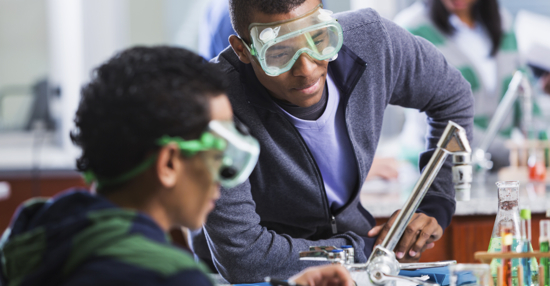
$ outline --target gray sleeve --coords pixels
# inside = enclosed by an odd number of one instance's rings
[[[448,64],[443,55],[438,51],[436,47],[424,39],[413,35],[395,24],[387,20],[383,20],[390,40],[390,46],[392,57],[391,64],[393,89],[389,103],[405,107],[414,108],[426,113],[429,126],[427,136],[427,151],[420,155],[419,167],[422,171],[431,157],[439,139],[449,121],[453,121],[466,129],[468,138],[472,143],[473,133],[474,99],[468,82],[464,79],[459,71]],[[449,156],[420,206],[419,211],[435,217],[443,228],[447,227],[455,210],[454,189],[452,184],[451,161]]]
[[[365,262],[367,258],[363,252],[364,242],[362,238],[351,232],[337,235],[328,239],[314,241],[298,238],[294,238],[285,234],[279,234],[260,225],[260,216],[255,212],[256,207],[250,191],[250,185],[249,180],[233,189],[221,189],[222,193],[214,211],[210,214],[207,222],[203,228],[212,256],[214,264],[221,275],[231,283],[250,283],[263,281],[266,276],[270,276],[278,278],[287,278],[310,266],[319,265],[324,263],[299,260],[299,251],[308,250],[309,246],[316,246],[331,245],[335,246],[350,245],[361,251],[356,251],[356,261]]]

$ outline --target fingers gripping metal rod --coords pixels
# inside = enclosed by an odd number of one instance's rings
[[[446,157],[450,154],[460,152],[465,152],[470,153],[471,151],[467,137],[464,129],[450,120],[438,143],[437,148],[425,168],[408,199],[398,215],[381,245],[385,249],[393,251],[410,221],[413,215],[416,211],[421,201],[425,195],[445,161]]]

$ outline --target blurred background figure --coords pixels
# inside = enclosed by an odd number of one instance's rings
[[[470,83],[476,101],[474,125],[475,125],[473,146],[477,146],[483,137],[483,133],[489,124],[490,120],[507,88],[515,71],[521,67],[515,35],[513,31],[512,16],[506,11],[500,8],[497,0],[429,0],[422,2],[417,2],[397,15],[395,21],[412,33],[428,40],[440,49],[449,63],[458,69]],[[494,165],[493,170],[509,165],[509,152],[504,145],[505,138],[509,138],[514,126],[518,126],[522,115],[518,108],[509,117],[507,122],[503,126],[500,133],[491,146],[490,151]],[[404,136],[416,138],[425,134],[425,116],[407,110],[407,122],[404,129]]]

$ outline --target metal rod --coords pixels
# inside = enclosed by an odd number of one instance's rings
[[[401,210],[381,245],[382,247],[393,251],[413,215],[417,209],[424,196],[444,163],[448,154],[442,149],[439,146],[434,153],[421,176],[404,206]]]
[[[393,251],[413,215],[416,211],[420,203],[424,197],[444,163],[446,158],[450,154],[460,152],[470,153],[471,149],[464,129],[450,120],[447,126],[437,144],[437,148],[426,166],[409,197],[394,222],[387,235],[380,246],[387,250]]]

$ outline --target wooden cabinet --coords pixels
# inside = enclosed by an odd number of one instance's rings
[[[7,228],[14,213],[19,205],[26,200],[32,197],[41,196],[46,197],[50,197],[72,187],[86,187],[81,177],[75,172],[70,172],[69,174],[53,175],[49,174],[38,179],[29,178],[29,176],[23,176],[19,175],[15,176],[0,176],[0,181],[5,181],[9,183],[11,188],[11,194],[8,199],[0,201],[0,233],[2,233],[5,228]]]

